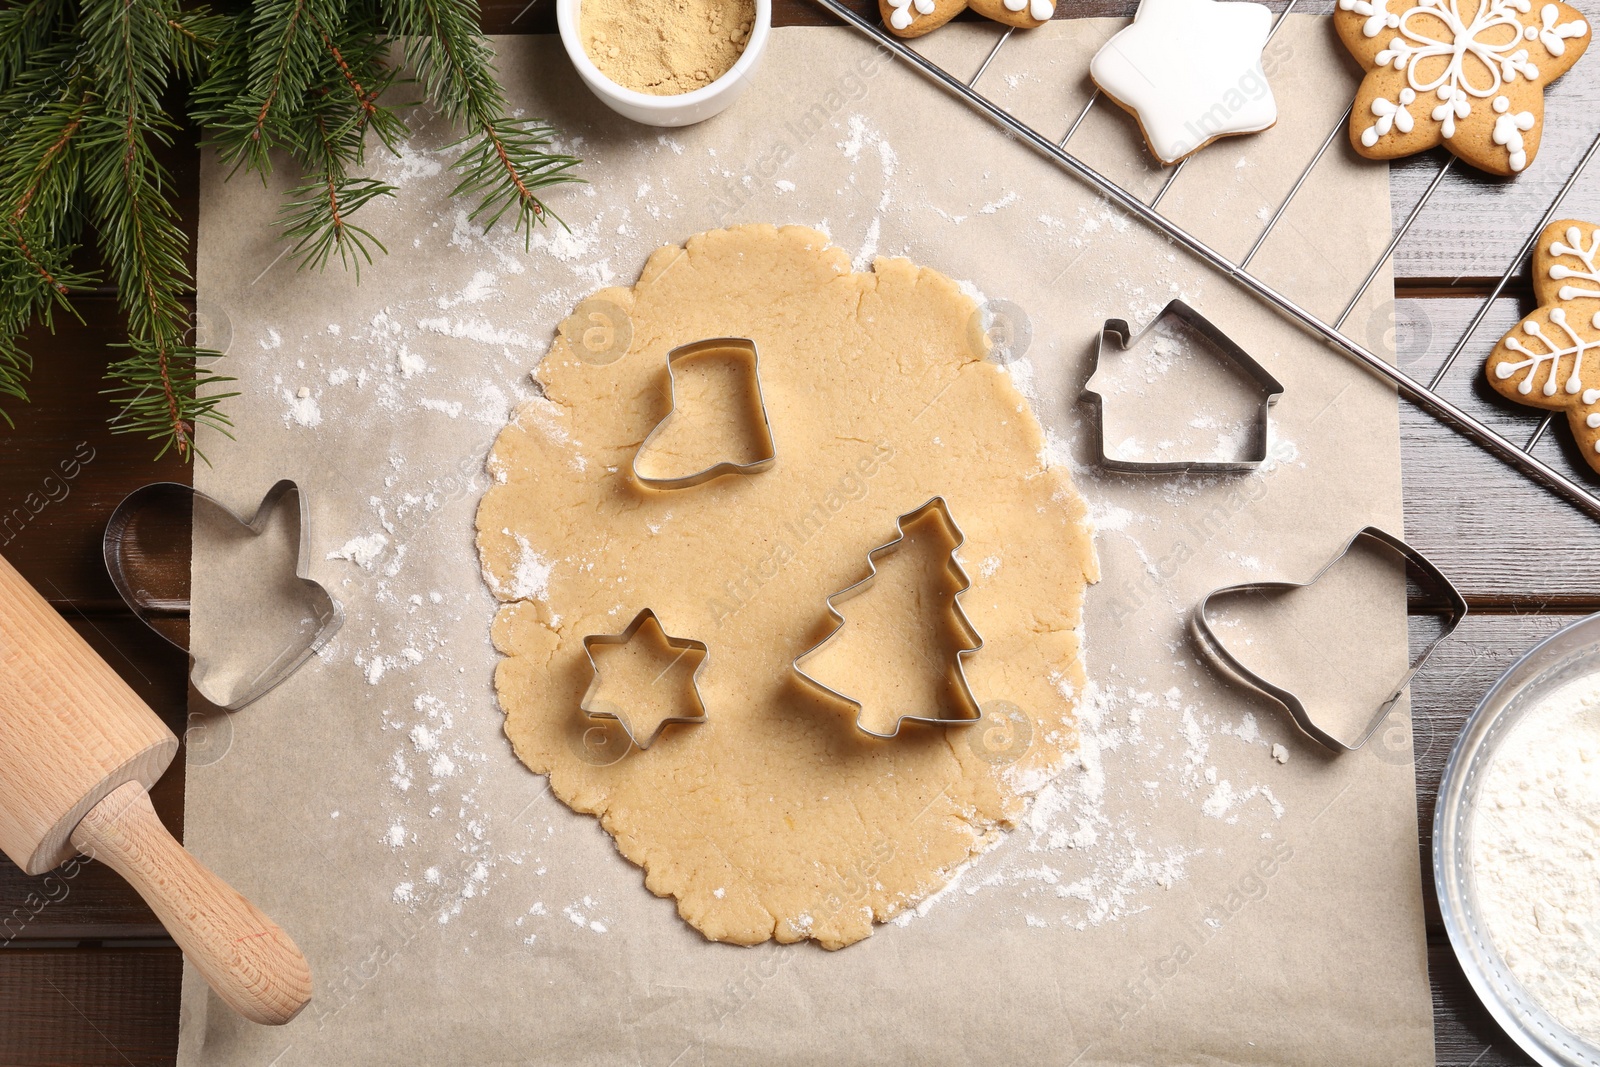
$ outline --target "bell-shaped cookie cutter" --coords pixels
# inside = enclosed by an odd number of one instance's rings
[[[759,352],[753,339],[740,337],[719,337],[706,339],[679,346],[669,352],[666,360],[669,386],[669,410],[644,439],[635,453],[631,466],[633,476],[639,483],[652,489],[669,490],[693,487],[727,474],[752,475],[768,470],[776,464],[776,447],[761,387]],[[676,407],[676,390],[675,367],[679,362],[710,351],[729,348],[748,352],[755,385],[755,397],[760,413],[760,426],[765,457],[748,463],[738,463],[724,460],[704,469],[684,476],[665,478],[646,477],[638,468],[638,458],[672,418]]]
[[[982,720],[982,709],[972,692],[965,671],[965,659],[983,649],[983,639],[960,606],[960,596],[972,587],[970,580],[955,558],[955,552],[964,544],[964,533],[955,521],[947,502],[942,496],[935,496],[917,508],[896,518],[897,536],[889,542],[871,550],[867,556],[868,574],[857,582],[827,597],[826,608],[836,624],[828,634],[793,660],[791,666],[798,677],[815,688],[855,708],[857,713],[855,725],[863,733],[882,739],[894,738],[904,722],[943,726],[970,726]],[[846,619],[836,605],[863,592],[872,585],[877,576],[877,560],[900,549],[905,540],[907,527],[933,511],[939,513],[953,539],[947,568],[959,584],[951,599],[951,615],[956,620],[969,647],[956,650],[955,664],[956,691],[961,701],[971,713],[971,717],[955,719],[932,716],[900,715],[889,733],[880,733],[869,729],[860,722],[862,703],[806,673],[802,665],[833,640],[843,628]]]
[[[699,688],[699,678],[709,661],[709,649],[705,642],[693,639],[670,637],[651,608],[642,609],[620,634],[585,635],[582,642],[592,673],[590,682],[580,703],[580,709],[591,718],[616,720],[634,745],[642,750],[648,749],[668,723],[701,724],[709,720]],[[701,654],[690,680],[690,688],[698,713],[690,716],[663,717],[649,737],[638,737],[629,722],[616,711],[593,705],[601,683],[601,672],[593,652],[596,645],[626,645],[647,621],[652,622],[661,633],[668,647],[683,653],[693,651]]]
[[[309,577],[311,534],[304,494],[292,480],[281,480],[269,489],[253,516],[248,520],[209,495],[186,484],[171,482],[151,483],[131,492],[119,503],[108,520],[102,541],[103,562],[115,588],[132,613],[167,643],[189,655],[192,681],[196,660],[189,650],[153,624],[153,620],[189,608],[187,603],[175,604],[154,599],[146,590],[133,588],[124,565],[124,550],[130,524],[143,507],[161,507],[161,497],[188,496],[194,504],[213,508],[256,536],[261,535],[279,501],[292,493],[295,498],[299,539],[295,577],[311,594],[319,626],[304,644],[291,644],[246,687],[244,693],[226,704],[214,701],[197,682],[195,687],[203,697],[225,710],[236,711],[261,698],[288,678],[331,640],[343,624],[343,611],[324,586]]]
[[[1372,737],[1413,678],[1468,613],[1468,604],[1450,580],[1427,558],[1400,539],[1379,528],[1368,526],[1359,531],[1307,582],[1264,581],[1240,584],[1212,590],[1197,604],[1190,619],[1191,631],[1200,649],[1226,673],[1248,688],[1263,694],[1283,705],[1301,731],[1334,753],[1357,751]],[[1434,583],[1448,605],[1438,635],[1421,651],[1379,706],[1372,719],[1352,744],[1344,741],[1322,728],[1301,699],[1293,692],[1271,682],[1249,669],[1228,651],[1213,628],[1209,614],[1212,599],[1228,595],[1257,592],[1283,592],[1313,586],[1361,542],[1371,541],[1394,552]]]
[[[1155,474],[1176,473],[1218,473],[1256,470],[1261,467],[1267,457],[1270,408],[1284,392],[1284,387],[1237,343],[1209,320],[1182,300],[1171,300],[1154,320],[1135,336],[1126,319],[1107,319],[1102,328],[1088,379],[1092,381],[1108,351],[1108,344],[1114,343],[1118,351],[1125,352],[1166,321],[1178,320],[1205,338],[1223,356],[1255,380],[1265,393],[1259,410],[1258,449],[1244,459],[1233,461],[1166,461],[1144,462],[1113,457],[1107,451],[1105,439],[1105,398],[1101,393],[1085,386],[1084,396],[1092,399],[1098,428],[1094,436],[1097,463],[1105,468],[1122,472]]]

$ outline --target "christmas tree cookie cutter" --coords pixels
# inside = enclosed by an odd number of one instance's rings
[[[1229,586],[1211,591],[1196,605],[1190,620],[1190,629],[1199,648],[1226,676],[1282,705],[1302,732],[1335,754],[1357,751],[1373,736],[1415,676],[1467,615],[1469,606],[1460,592],[1431,561],[1400,539],[1378,527],[1368,526],[1357,532],[1318,572],[1305,582],[1262,581]],[[1227,649],[1215,630],[1209,611],[1213,599],[1230,595],[1260,592],[1284,592],[1313,586],[1362,543],[1369,543],[1394,553],[1432,583],[1446,605],[1439,633],[1414,659],[1354,741],[1348,743],[1321,727],[1299,695],[1260,676],[1241,662]]]
[[[942,496],[935,496],[917,508],[896,518],[897,536],[889,542],[871,550],[867,556],[868,573],[863,579],[825,598],[826,607],[835,624],[828,634],[793,660],[791,666],[796,675],[807,684],[856,709],[855,725],[861,732],[880,739],[888,739],[897,735],[902,724],[908,722],[939,726],[971,726],[982,720],[982,709],[972,692],[965,671],[965,660],[984,648],[983,639],[960,606],[960,596],[971,588],[971,581],[955,559],[955,553],[964,543],[964,534],[954,518],[947,502]],[[873,584],[877,576],[877,561],[899,550],[906,540],[906,529],[934,511],[938,513],[952,539],[948,570],[958,583],[950,602],[950,616],[957,624],[968,647],[956,650],[954,675],[956,696],[972,715],[961,719],[919,715],[899,715],[889,732],[881,733],[868,728],[859,720],[863,704],[807,673],[803,665],[833,640],[844,628],[845,618],[836,605],[863,592]]]
[[[1175,322],[1201,336],[1218,356],[1233,364],[1257,383],[1262,393],[1251,451],[1238,460],[1189,460],[1148,462],[1131,460],[1112,455],[1105,441],[1105,396],[1088,385],[1084,390],[1084,396],[1092,401],[1098,426],[1093,436],[1096,462],[1104,468],[1123,472],[1153,474],[1180,473],[1219,473],[1258,470],[1268,458],[1269,410],[1284,393],[1284,387],[1240,345],[1204,316],[1182,300],[1173,299],[1140,333],[1135,335],[1126,319],[1109,319],[1104,322],[1087,381],[1092,382],[1110,352],[1124,353],[1138,346],[1146,337],[1161,328]]]
[[[669,410],[644,439],[635,452],[631,467],[634,478],[642,485],[659,490],[687,489],[728,474],[753,475],[770,469],[777,461],[776,447],[761,387],[759,352],[753,339],[741,337],[716,337],[693,342],[673,348],[667,355]],[[677,405],[675,369],[679,363],[713,351],[732,349],[748,355],[754,387],[754,398],[759,411],[759,426],[763,457],[745,464],[724,460],[686,475],[662,478],[645,476],[639,469],[638,458],[671,420]]]
[[[104,566],[118,594],[136,618],[168,644],[189,656],[191,681],[200,695],[213,705],[231,712],[249,705],[284,682],[332,639],[343,624],[343,610],[323,585],[308,577],[312,538],[304,493],[292,480],[281,480],[270,488],[249,520],[209,495],[184,483],[156,482],[134,490],[119,503],[108,520],[102,540]],[[135,526],[140,513],[180,511],[187,506],[191,515],[201,508],[213,511],[213,518],[238,527],[244,536],[257,539],[264,533],[280,501],[293,495],[298,536],[294,580],[305,596],[315,627],[306,631],[303,640],[290,643],[256,675],[225,693],[214,691],[208,683],[208,673],[189,649],[156,623],[161,619],[188,615],[190,601],[153,592],[135,579],[127,563],[140,548]]]
[[[709,661],[709,649],[705,642],[688,638],[678,638],[669,636],[652,609],[646,608],[639,612],[622,633],[586,635],[582,642],[591,671],[591,680],[580,703],[580,709],[591,718],[613,720],[619,724],[633,744],[641,750],[648,749],[667,725],[675,723],[695,725],[708,721],[704,702],[699,690],[699,678]],[[699,652],[699,660],[691,676],[689,690],[693,697],[696,715],[663,717],[648,737],[638,736],[627,718],[614,706],[600,704],[596,701],[602,680],[600,667],[594,655],[595,646],[618,646],[628,644],[646,623],[653,624],[661,634],[667,646],[681,654]]]

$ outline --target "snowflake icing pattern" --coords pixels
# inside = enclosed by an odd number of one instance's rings
[[[1362,34],[1370,39],[1389,29],[1398,32],[1376,56],[1376,65],[1404,72],[1408,83],[1392,100],[1379,96],[1370,105],[1375,121],[1360,134],[1361,143],[1369,148],[1393,129],[1405,135],[1414,129],[1417,116],[1410,109],[1429,93],[1438,101],[1428,112],[1445,139],[1454,137],[1457,121],[1469,117],[1477,101],[1487,100],[1496,117],[1490,139],[1507,151],[1510,171],[1519,173],[1528,163],[1523,135],[1538,121],[1532,112],[1511,110],[1511,99],[1500,91],[1520,79],[1535,83],[1541,75],[1524,42],[1537,41],[1551,56],[1563,56],[1567,40],[1587,35],[1588,27],[1582,19],[1560,24],[1561,11],[1553,4],[1542,5],[1537,25],[1524,24],[1523,18],[1533,9],[1532,0],[1482,0],[1469,24],[1461,15],[1461,0],[1424,0],[1400,14],[1389,10],[1390,0],[1339,0],[1339,8],[1363,16]]]
[[[1502,394],[1548,410],[1566,410],[1575,433],[1600,430],[1600,311],[1592,310],[1600,298],[1600,227],[1568,221],[1550,225],[1538,240],[1549,264],[1541,270],[1536,259],[1535,289],[1543,305],[1503,338],[1489,364],[1490,377]],[[1591,464],[1600,469],[1600,440],[1598,436],[1587,449]]]

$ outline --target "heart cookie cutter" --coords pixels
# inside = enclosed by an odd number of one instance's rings
[[[699,485],[726,474],[753,475],[770,469],[777,460],[776,447],[760,383],[758,348],[752,339],[739,337],[720,337],[701,340],[673,348],[666,357],[669,389],[669,410],[644,439],[635,453],[631,466],[634,478],[642,485],[659,490],[683,489]],[[687,475],[665,478],[646,477],[638,468],[638,458],[673,417],[676,406],[676,387],[675,368],[678,363],[712,351],[732,349],[748,355],[755,387],[755,400],[760,412],[759,422],[765,457],[743,464],[724,460],[704,469]]]
[[[947,502],[942,496],[935,496],[917,508],[896,518],[897,536],[889,542],[871,550],[867,556],[868,573],[863,579],[825,598],[826,607],[836,624],[827,635],[792,661],[792,670],[806,683],[856,709],[855,725],[861,732],[880,739],[894,738],[904,722],[943,726],[970,726],[982,720],[982,710],[971,690],[965,671],[965,659],[983,649],[983,639],[960,606],[960,596],[971,588],[971,581],[955,559],[955,552],[964,544],[964,534],[954,519]],[[877,561],[901,548],[906,539],[906,528],[936,510],[953,539],[947,568],[958,584],[951,598],[950,611],[969,647],[957,650],[955,657],[956,692],[960,700],[972,714],[968,717],[955,719],[931,716],[903,715],[897,717],[893,728],[885,734],[870,730],[859,721],[862,703],[806,673],[802,664],[831,642],[843,630],[845,618],[835,605],[860,594],[873,584],[877,576]]]
[[[1457,628],[1468,612],[1467,602],[1449,579],[1427,558],[1400,539],[1379,528],[1368,526],[1357,532],[1315,575],[1305,582],[1262,581],[1229,586],[1209,592],[1196,606],[1190,620],[1191,632],[1201,650],[1226,673],[1247,687],[1267,696],[1283,706],[1301,731],[1334,753],[1357,751],[1371,738],[1414,677],[1441,644]],[[1372,542],[1393,552],[1433,582],[1448,604],[1439,633],[1412,662],[1354,742],[1349,744],[1322,728],[1301,699],[1293,692],[1274,684],[1249,669],[1227,650],[1212,626],[1209,609],[1212,599],[1226,595],[1257,592],[1283,592],[1313,586],[1362,542]]]
[[[646,608],[638,613],[625,630],[617,634],[587,635],[582,642],[592,673],[590,684],[580,702],[580,709],[591,718],[616,720],[634,745],[642,750],[647,749],[669,723],[702,724],[709,720],[699,689],[699,679],[709,660],[709,648],[703,641],[686,638],[677,638],[669,636],[652,609]],[[640,738],[630,724],[617,710],[595,706],[594,701],[601,683],[601,671],[592,651],[596,645],[627,645],[646,622],[652,623],[660,632],[668,647],[679,651],[680,655],[693,651],[701,654],[690,680],[690,690],[699,713],[691,716],[675,716],[663,718],[648,737]]]
[[[1241,460],[1192,460],[1144,462],[1124,459],[1108,454],[1105,438],[1105,397],[1099,392],[1086,386],[1083,394],[1092,400],[1098,426],[1094,439],[1098,464],[1110,470],[1146,474],[1239,472],[1259,469],[1268,456],[1269,411],[1283,393],[1284,387],[1241,346],[1208,319],[1182,300],[1173,299],[1139,334],[1134,334],[1128,322],[1122,319],[1107,319],[1103,325],[1096,348],[1088,380],[1092,381],[1108,353],[1108,346],[1114,343],[1116,352],[1127,352],[1164,325],[1177,322],[1203,337],[1218,354],[1254,379],[1264,392],[1252,452]]]
[[[189,655],[191,680],[202,697],[227,711],[237,711],[262,697],[285,680],[329,642],[343,624],[343,610],[322,585],[309,577],[310,531],[302,490],[291,480],[281,480],[268,490],[253,517],[248,520],[207,494],[182,483],[158,482],[136,489],[119,503],[108,520],[102,541],[103,559],[108,574],[124,603],[138,619],[170,645]],[[261,536],[281,499],[294,495],[299,535],[295,579],[306,591],[318,624],[307,640],[287,647],[243,687],[243,692],[226,701],[216,699],[193,674],[198,663],[187,647],[155,624],[157,619],[187,616],[190,601],[159,598],[130,580],[125,561],[132,537],[129,530],[142,510],[178,507],[172,500],[180,497],[194,508],[205,507],[246,530],[251,537]]]

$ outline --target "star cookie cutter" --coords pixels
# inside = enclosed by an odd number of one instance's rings
[[[1283,386],[1236,342],[1186,302],[1174,299],[1144,329],[1135,335],[1126,319],[1107,319],[1103,325],[1088,378],[1092,382],[1113,343],[1117,352],[1127,352],[1162,325],[1176,321],[1202,336],[1216,352],[1255,380],[1264,392],[1250,454],[1239,460],[1218,460],[1141,462],[1114,457],[1108,453],[1105,438],[1105,397],[1099,392],[1086,386],[1083,393],[1093,401],[1098,428],[1094,436],[1097,462],[1104,468],[1123,472],[1153,474],[1180,473],[1218,473],[1258,470],[1267,459],[1269,436],[1269,410],[1284,392]]]
[[[293,481],[281,480],[269,489],[253,516],[248,520],[208,494],[181,483],[156,482],[134,490],[119,503],[108,520],[102,541],[103,562],[119,596],[136,617],[166,642],[189,656],[191,682],[202,697],[220,708],[234,712],[254,702],[286,680],[331,640],[343,624],[343,611],[324,586],[309,577],[310,527],[303,493]],[[307,591],[317,625],[304,642],[291,643],[253,679],[243,685],[243,692],[224,703],[206,691],[204,679],[196,677],[197,660],[186,647],[155,623],[157,619],[187,616],[190,601],[156,596],[130,579],[126,560],[138,541],[132,530],[140,513],[182,507],[175,497],[187,502],[191,508],[206,506],[255,537],[262,534],[281,499],[294,495],[299,536],[294,579]]]
[[[676,638],[669,635],[651,608],[641,610],[622,633],[584,636],[582,643],[592,672],[591,680],[580,703],[580,709],[591,718],[616,720],[632,742],[640,750],[648,749],[669,723],[702,724],[709,720],[699,689],[699,679],[709,660],[709,649],[705,642],[687,638]],[[594,701],[601,682],[600,669],[592,651],[596,645],[626,645],[647,621],[653,623],[661,633],[668,647],[683,652],[696,651],[701,655],[690,680],[690,689],[699,714],[690,716],[674,716],[663,718],[649,737],[641,739],[630,724],[616,709],[595,706]]]
[[[1301,731],[1335,754],[1357,751],[1371,738],[1414,677],[1468,613],[1468,604],[1450,580],[1427,558],[1400,539],[1379,528],[1368,526],[1359,531],[1307,582],[1266,581],[1240,584],[1212,590],[1197,604],[1190,619],[1191,632],[1203,653],[1235,680],[1283,705]],[[1362,541],[1370,541],[1390,550],[1433,582],[1448,605],[1439,634],[1415,658],[1354,742],[1349,744],[1321,727],[1304,703],[1294,692],[1279,686],[1253,672],[1230,653],[1213,628],[1208,612],[1212,599],[1229,594],[1286,591],[1313,586]]]
[[[719,337],[701,340],[673,348],[667,355],[667,368],[669,385],[669,410],[644,439],[635,453],[631,466],[634,477],[640,484],[657,490],[671,490],[693,487],[727,474],[752,475],[771,469],[776,461],[776,447],[760,383],[759,353],[753,339],[738,337]],[[742,464],[724,460],[704,469],[684,476],[665,478],[653,478],[643,475],[638,469],[638,458],[672,418],[676,407],[676,383],[674,372],[676,364],[707,352],[732,349],[748,354],[755,387],[755,400],[760,412],[759,424],[764,445],[764,458]]]
[[[966,615],[959,602],[962,594],[971,588],[971,581],[955,559],[955,553],[964,543],[964,533],[955,521],[947,502],[942,496],[935,496],[917,508],[896,518],[897,536],[889,542],[871,550],[867,556],[868,573],[863,579],[825,598],[826,607],[836,624],[828,634],[792,660],[792,669],[807,684],[857,709],[855,725],[861,732],[880,739],[894,738],[904,722],[943,726],[971,726],[983,718],[982,710],[971,690],[965,671],[965,659],[983,649],[983,639]],[[859,721],[862,703],[807,674],[802,665],[833,640],[843,629],[845,618],[836,605],[863,592],[875,582],[879,559],[898,550],[906,539],[906,527],[937,510],[953,539],[947,567],[958,583],[950,601],[950,614],[956,620],[969,647],[955,651],[955,674],[957,694],[972,716],[959,719],[912,715],[898,716],[892,729],[885,734],[870,730]]]

